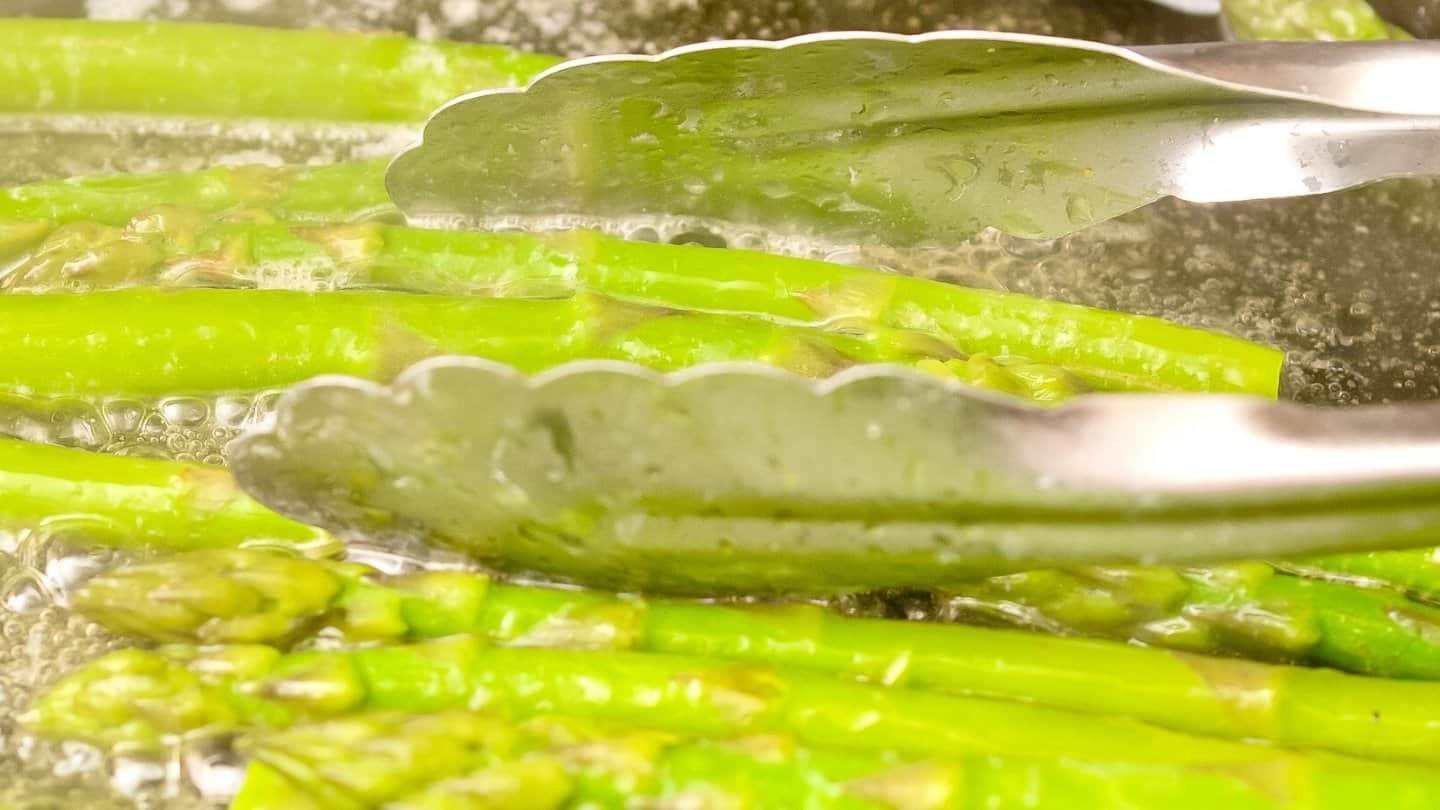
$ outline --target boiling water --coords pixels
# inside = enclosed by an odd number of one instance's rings
[[[1034,242],[987,232],[964,244],[938,249],[896,251],[877,246],[838,245],[704,223],[664,220],[607,225],[632,238],[752,248],[887,268],[906,273],[1170,318],[1278,345],[1290,351],[1285,389],[1300,400],[1332,404],[1440,397],[1440,289],[1433,272],[1440,246],[1440,190],[1427,182],[1405,180],[1327,197],[1271,203],[1201,207],[1168,201],[1065,239]],[[826,29],[875,28],[909,32],[944,27],[983,27],[1126,42],[1214,39],[1214,23],[1163,11],[1138,0],[1017,0],[991,3],[936,0],[757,0],[724,4],[707,0],[512,0],[503,3],[474,0],[298,0],[11,0],[6,11],[216,20],[390,30],[509,43],[566,54],[659,49],[714,36],[775,37]],[[67,588],[107,560],[75,553],[64,535],[27,533],[0,536],[0,807],[202,807],[205,793],[223,793],[235,774],[206,744],[188,746],[162,762],[126,760],[108,765],[89,747],[43,744],[18,732],[14,719],[35,693],[59,674],[122,643],[62,608]],[[415,136],[409,127],[231,125],[139,119],[6,116],[0,122],[0,184],[86,173],[196,168],[217,163],[329,162],[391,153]],[[229,438],[268,414],[273,394],[249,394],[216,398],[0,400],[0,432],[94,450],[217,463]],[[853,611],[922,618],[935,608],[929,599],[888,596],[849,604]],[[413,566],[422,553],[409,549],[368,557],[388,568]],[[299,273],[270,285],[307,287]]]

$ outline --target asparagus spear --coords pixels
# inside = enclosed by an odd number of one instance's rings
[[[301,720],[334,718],[371,710],[425,712],[459,708],[487,708],[518,719],[549,713],[699,737],[777,733],[791,735],[804,743],[873,752],[894,751],[919,757],[973,753],[1107,761],[1224,765],[1263,762],[1272,755],[1269,747],[1178,733],[1124,718],[1089,715],[1022,703],[942,694],[829,679],[802,668],[755,666],[695,657],[623,652],[486,646],[472,635],[418,644],[282,654],[267,646],[169,647],[154,651],[131,649],[110,654],[63,678],[22,717],[27,728],[44,736],[122,748],[157,748],[176,735],[199,730],[229,732],[290,726]],[[1406,748],[1412,759],[1433,758],[1435,747],[1417,722],[1417,737],[1378,743],[1381,748]]]
[[[1396,683],[1324,671],[1172,654],[1137,647],[962,626],[843,618],[816,606],[725,606],[506,585],[477,574],[438,571],[381,578],[362,566],[292,559],[262,551],[198,552],[122,568],[94,578],[72,596],[71,607],[115,631],[157,641],[288,643],[327,625],[350,643],[417,641],[466,634],[509,645],[635,650],[813,670],[823,674],[938,692],[982,695],[1099,714],[1127,716],[1187,732],[1225,737],[1269,739],[1277,744],[1401,758],[1440,739],[1423,730],[1440,715],[1440,684]],[[1361,622],[1340,615],[1334,622]]]
[[[1240,39],[1253,40],[1365,40],[1412,39],[1408,33],[1379,16],[1366,0],[1221,0],[1222,14],[1231,31]]]
[[[427,42],[390,34],[367,34],[187,23],[155,23],[9,18],[0,21],[0,110],[32,112],[114,112],[362,121],[418,121],[449,99],[470,91],[520,84],[559,61],[553,57],[521,53],[507,48],[439,41]]]
[[[1440,608],[1411,600],[1397,592],[1290,575],[1260,562],[1192,569],[1091,567],[1068,570],[1041,570],[1001,576],[951,590],[941,598],[940,616],[945,619],[1006,621],[1048,631],[1115,638],[1192,652],[1238,655],[1265,660],[1328,666],[1355,673],[1388,677],[1440,680],[1440,649],[1435,628],[1440,627]],[[1434,553],[1430,550],[1336,556],[1329,565],[1361,569],[1367,560],[1395,566]]]
[[[1408,550],[1330,555],[1280,563],[1282,570],[1316,578],[1342,582],[1351,582],[1372,587],[1386,587],[1404,592],[1421,601],[1433,604],[1440,601],[1440,548],[1424,548]]]
[[[299,222],[345,221],[394,211],[384,186],[385,160],[373,160],[317,167],[219,166],[199,171],[72,178],[17,186],[0,191],[0,219],[29,223],[42,235],[63,224],[89,222],[112,226],[131,226],[131,236],[157,232],[181,245],[197,227],[210,225],[201,214],[219,214],[265,218],[281,217]],[[0,258],[6,254],[6,239],[0,236]],[[18,236],[10,242],[22,247]]]
[[[523,779],[531,790],[524,807],[558,807],[575,787],[567,771],[545,756],[556,743],[550,722],[514,723],[500,716],[476,712],[450,712],[416,715],[394,712],[376,712],[326,722],[303,724],[290,729],[246,734],[234,745],[249,761],[248,775],[230,809],[291,807],[307,801],[318,807],[339,809],[390,806],[436,783],[482,770],[492,774],[527,758],[530,764],[549,764],[541,780]],[[627,765],[617,745],[615,765]],[[585,742],[605,740],[587,732]],[[497,786],[492,784],[491,798],[499,800]],[[493,806],[511,806],[496,800]],[[531,775],[523,769],[516,776]]]
[[[283,290],[125,289],[82,295],[0,295],[0,341],[13,348],[0,361],[0,386],[22,394],[200,394],[279,387],[325,373],[342,373],[384,381],[419,359],[442,354],[467,354],[493,359],[530,372],[580,358],[610,358],[670,370],[716,361],[743,360],[763,362],[818,377],[858,363],[909,362],[954,352],[923,335],[882,328],[866,333],[850,328],[811,329],[753,318],[660,310],[589,295],[547,301],[349,291],[317,295]]]
[[[1350,807],[1359,795],[1374,800],[1374,782],[1334,779],[1324,794],[1278,798],[1244,769],[1196,769],[1159,765],[1094,764],[1009,758],[948,756],[927,761],[801,746],[782,736],[723,740],[690,740],[640,732],[555,734],[476,713],[443,713],[420,717],[375,713],[348,719],[248,735],[237,746],[251,758],[248,774],[231,810],[310,806],[331,808],[584,807],[624,809],[637,806],[714,807],[910,810],[1023,806],[1033,808],[1273,808]],[[1425,806],[1419,799],[1432,797],[1434,776],[1426,769],[1391,767],[1383,788],[1387,806]],[[1332,765],[1332,757],[1278,753],[1263,769],[1290,783],[1307,781],[1309,769]],[[518,781],[533,789],[525,804],[504,804],[516,794],[502,789]],[[1356,771],[1350,761],[1335,762],[1341,771]],[[1379,764],[1367,764],[1361,771],[1379,771]]]
[[[553,297],[589,292],[646,305],[704,312],[756,315],[779,321],[838,329],[898,330],[939,343],[958,355],[1010,356],[1061,368],[1097,389],[1235,391],[1275,396],[1283,354],[1269,347],[1153,319],[819,262],[749,252],[632,242],[585,231],[549,235],[434,231],[370,223],[331,226],[208,222],[171,213],[167,217],[148,216],[118,230],[79,222],[59,228],[0,271],[0,287],[31,289],[93,288],[199,276],[201,281],[295,277],[296,271],[340,285],[382,286],[458,295]],[[1025,387],[1030,390],[1052,390],[1054,381]],[[291,195],[310,199],[311,190]]]
[[[310,554],[334,553],[337,542],[326,533],[275,514],[243,494],[225,470],[204,465],[105,455],[0,438],[0,525],[9,528],[41,528],[72,531],[76,540],[114,547],[159,546],[173,548],[274,544],[302,549]]]

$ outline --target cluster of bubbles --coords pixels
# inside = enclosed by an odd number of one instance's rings
[[[0,434],[39,442],[114,454],[216,464],[224,463],[224,447],[241,431],[264,420],[272,410],[278,391],[251,395],[208,397],[172,397],[149,400],[122,398],[50,398],[0,397]]]
[[[163,764],[123,758],[107,762],[98,750],[83,744],[46,742],[25,734],[18,721],[34,697],[54,679],[96,657],[125,646],[126,642],[91,622],[62,608],[66,591],[94,571],[114,563],[107,556],[78,552],[63,531],[25,531],[0,534],[0,806],[23,808],[66,808],[83,806],[100,810],[135,806],[132,802],[178,792],[165,780]]]

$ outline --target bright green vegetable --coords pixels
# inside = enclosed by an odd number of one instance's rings
[[[112,226],[128,226],[127,235],[138,241],[145,233],[167,238],[178,247],[188,242],[197,229],[215,224],[206,214],[235,219],[268,221],[277,217],[297,222],[338,222],[394,211],[384,186],[385,159],[317,167],[219,166],[193,172],[134,174],[74,178],[16,186],[0,191],[0,217],[13,223],[30,223],[30,232],[44,235],[61,225],[86,222]],[[15,237],[0,236],[0,257],[27,245],[21,238],[17,227]],[[93,226],[90,230],[71,229],[99,242],[98,249],[115,236]],[[85,250],[88,244],[75,237],[73,250]]]
[[[1076,713],[1024,703],[958,696],[817,677],[812,670],[783,666],[763,667],[697,657],[591,650],[490,647],[471,635],[418,644],[282,654],[266,646],[173,647],[152,651],[129,649],[104,656],[60,680],[22,719],[28,728],[47,737],[81,740],[112,747],[155,748],[174,735],[201,729],[224,731],[284,727],[303,720],[341,717],[369,710],[424,712],[456,708],[489,709],[518,719],[553,714],[701,737],[780,733],[808,744],[875,752],[894,751],[919,757],[973,753],[1073,759],[1079,761],[1227,765],[1263,763],[1273,755],[1271,748],[1165,730],[1129,719]],[[1422,723],[1415,723],[1416,737],[1383,743],[1390,748],[1407,747],[1418,759],[1435,754]]]
[[[1222,0],[1222,13],[1231,31],[1240,39],[1253,40],[1365,40],[1412,39],[1408,33],[1382,19],[1365,0]]]
[[[484,714],[448,712],[417,716],[378,713],[243,737],[238,747],[250,757],[250,770],[231,810],[286,808],[499,808],[582,807],[624,810],[637,806],[751,808],[777,810],[929,810],[1008,807],[1110,809],[1148,807],[1243,810],[1353,807],[1359,801],[1383,801],[1387,807],[1423,807],[1436,796],[1435,774],[1427,769],[1364,764],[1318,755],[1277,754],[1263,766],[1207,768],[950,756],[928,760],[797,746],[784,736],[700,741],[642,732],[618,734],[575,728],[575,723],[509,724]],[[1274,776],[1276,783],[1297,786],[1315,782],[1315,771],[1333,768],[1322,791],[1277,795],[1259,775]]]
[[[565,299],[527,300],[354,291],[316,294],[282,290],[124,289],[81,295],[0,295],[0,342],[10,348],[0,359],[0,387],[25,395],[100,394],[157,395],[251,391],[283,386],[325,373],[340,373],[384,381],[418,360],[442,354],[474,354],[533,372],[579,358],[610,358],[670,371],[716,361],[757,361],[813,376],[826,376],[854,364],[917,361],[945,348],[923,335],[882,328],[867,333],[848,328],[811,329],[751,318],[649,308],[585,294]]]
[[[312,554],[334,553],[337,543],[328,534],[271,512],[241,492],[226,470],[204,465],[106,455],[0,438],[0,527],[44,529],[63,532],[76,541],[115,547],[157,546],[170,548],[231,547],[243,544],[276,545],[303,549]]]
[[[843,618],[816,606],[724,606],[498,584],[477,573],[433,572],[379,578],[362,566],[301,560],[255,551],[201,552],[122,568],[95,578],[71,597],[74,609],[116,631],[157,641],[288,643],[328,625],[352,643],[412,641],[473,633],[500,644],[633,650],[810,669],[830,675],[941,692],[977,694],[1106,715],[1131,716],[1154,724],[1206,735],[1269,740],[1286,746],[1323,748],[1363,755],[1439,761],[1440,731],[1426,731],[1440,716],[1440,685],[1390,682],[1326,671],[1187,656],[1129,646],[961,626]],[[1337,601],[1331,623],[1360,622],[1343,612],[1351,606]]]
[[[1097,567],[1015,573],[953,588],[941,598],[939,613],[948,619],[1008,621],[1042,630],[1121,639],[1197,653],[1237,655],[1265,660],[1327,666],[1356,673],[1388,677],[1440,680],[1440,609],[1391,590],[1295,576],[1262,562],[1189,569]],[[1328,557],[1314,564],[1366,575],[1396,567],[1395,575],[1422,577],[1431,549],[1410,552],[1385,552]],[[1320,570],[1307,562],[1294,566],[1301,570]]]
[[[1298,561],[1287,561],[1278,565],[1284,570],[1315,578],[1354,583],[1374,587],[1385,587],[1403,592],[1422,602],[1440,605],[1440,549],[1432,548],[1407,550],[1344,554],[1310,558]]]
[[[587,292],[640,304],[701,313],[737,313],[840,331],[897,331],[936,344],[928,352],[941,362],[956,357],[997,358],[983,370],[947,370],[982,384],[991,375],[1036,398],[1058,398],[1084,384],[1097,389],[1228,391],[1275,396],[1284,354],[1270,347],[1148,318],[827,263],[750,252],[633,242],[580,231],[550,235],[435,231],[369,223],[344,225],[225,223],[173,208],[139,216],[124,228],[75,221],[52,230],[17,231],[15,258],[0,276],[0,287],[28,290],[89,290],[150,283],[290,283],[398,288],[455,295],[556,298]],[[321,194],[296,180],[290,197],[307,200]],[[52,208],[64,208],[64,194],[34,193]],[[1004,365],[1019,362],[1052,367],[1036,374]],[[234,196],[225,191],[203,205],[228,206]],[[111,206],[103,199],[83,205],[103,213]],[[302,204],[327,211],[335,207],[323,201]]]
[[[378,712],[275,731],[254,732],[238,739],[235,748],[249,759],[248,775],[230,810],[310,807],[343,810],[396,805],[450,779],[486,777],[488,807],[544,808],[561,806],[577,787],[573,777],[586,750],[614,754],[609,761],[598,758],[592,769],[602,778],[626,768],[636,782],[648,777],[637,758],[660,750],[669,740],[663,735],[605,735],[547,718],[522,724],[484,713],[454,712],[414,715],[392,712]],[[511,779],[524,790],[505,789]]]
[[[440,41],[421,41],[390,34],[367,34],[186,23],[154,23],[8,18],[0,21],[0,110],[30,112],[109,112],[358,121],[420,121],[442,103],[466,92],[520,84],[559,61],[553,57],[520,53],[507,48]]]

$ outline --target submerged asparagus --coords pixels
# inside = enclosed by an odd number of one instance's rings
[[[1432,755],[1415,753],[1440,739],[1423,728],[1440,716],[1440,684],[1402,684],[1323,671],[1212,658],[1178,657],[1158,650],[973,627],[843,618],[814,605],[726,606],[507,585],[478,574],[439,571],[381,578],[362,566],[296,559],[264,551],[198,552],[121,568],[94,578],[72,596],[71,607],[115,631],[161,642],[287,644],[327,626],[351,643],[416,641],[469,633],[508,645],[645,651],[815,670],[825,674],[917,689],[989,696],[1100,714],[1127,716],[1188,732],[1369,755],[1430,760]]]
[[[170,548],[233,547],[243,543],[297,548],[312,554],[334,553],[338,542],[321,530],[297,523],[270,511],[244,494],[225,470],[205,465],[114,456],[0,438],[0,528],[62,531],[77,542],[124,548],[151,546]]]
[[[1237,38],[1248,40],[1363,40],[1412,39],[1410,35],[1402,29],[1385,21],[1365,0],[1221,0],[1222,13],[1227,24]]]
[[[245,736],[237,746],[250,757],[249,774],[231,810],[270,808],[500,808],[583,807],[625,810],[640,803],[676,807],[743,807],[759,809],[929,810],[1002,807],[1115,809],[1136,807],[1257,809],[1344,807],[1383,795],[1387,807],[1426,807],[1422,800],[1434,801],[1436,775],[1425,769],[1355,764],[1322,755],[1278,754],[1258,769],[1288,784],[1305,783],[1312,768],[1339,768],[1322,793],[1280,797],[1268,790],[1252,768],[1205,768],[952,756],[928,760],[801,746],[782,736],[699,741],[645,732],[616,733],[557,719],[519,725],[479,713],[446,712],[414,717],[385,712]],[[1387,770],[1383,785],[1356,776],[1374,777]]]
[[[1050,632],[1108,637],[1199,653],[1238,655],[1265,660],[1329,666],[1351,672],[1378,676],[1440,680],[1440,609],[1391,590],[1295,576],[1260,562],[1190,569],[1101,567],[1033,571],[1001,576],[954,589],[940,597],[938,612],[942,619],[1010,622]],[[1434,553],[1430,550],[1337,556],[1295,566],[1351,567],[1359,572],[1371,567],[1396,567],[1420,575],[1420,560]]]
[[[25,395],[132,395],[203,394],[276,388],[322,374],[339,373],[386,381],[419,359],[444,354],[474,354],[532,372],[580,358],[609,358],[669,371],[716,361],[759,361],[811,376],[825,376],[855,364],[956,358],[958,353],[926,335],[881,327],[868,332],[846,327],[811,329],[753,318],[649,308],[588,294],[548,301],[356,291],[316,294],[280,290],[126,289],[82,295],[0,295],[0,342],[12,348],[0,360],[0,387]],[[1063,385],[1068,378],[1057,373],[1049,385]]]
[[[11,235],[14,259],[0,269],[0,288],[31,290],[88,290],[152,283],[273,283],[300,278],[327,286],[374,286],[456,295],[551,298],[589,292],[645,305],[705,313],[734,313],[840,331],[898,330],[936,342],[959,356],[1013,357],[1063,369],[1096,389],[1230,391],[1275,396],[1284,355],[1280,351],[1224,335],[1179,326],[1161,320],[826,263],[751,252],[633,242],[584,231],[548,235],[435,231],[369,223],[337,225],[217,222],[204,213],[164,207],[139,216],[123,227],[75,221],[50,231],[44,222]],[[343,204],[323,200],[325,184],[296,181],[277,196],[281,210],[332,211]],[[27,209],[34,213],[88,208],[103,215],[112,205],[105,200],[69,202],[66,192],[37,191],[27,195],[17,188],[11,196],[38,201]],[[201,206],[224,207],[236,198],[228,189]]]
[[[1333,555],[1279,563],[1280,569],[1315,578],[1339,582],[1348,582],[1373,587],[1384,587],[1399,591],[1428,604],[1440,604],[1440,548],[1423,548],[1408,550]]]
[[[0,219],[29,224],[29,245],[63,225],[86,222],[110,226],[129,226],[125,235],[138,242],[146,233],[183,245],[192,231],[215,224],[201,215],[212,215],[235,219],[268,219],[278,217],[300,223],[346,221],[394,211],[384,185],[385,160],[340,163],[321,167],[217,166],[200,171],[84,177],[33,183],[0,190]],[[0,257],[26,246],[18,227],[9,243],[0,235]],[[103,245],[115,234],[93,227],[91,238]],[[88,247],[83,240],[73,237],[75,251]]]
[[[368,34],[188,23],[140,23],[99,21],[9,18],[0,21],[0,110],[32,112],[108,112],[361,121],[419,121],[444,102],[469,91],[520,84],[559,61],[554,57],[521,53],[505,47],[419,40],[391,34]]]
[[[630,652],[488,646],[475,636],[462,636],[419,644],[283,654],[267,646],[169,647],[154,651],[130,649],[107,655],[63,678],[22,717],[26,726],[38,734],[120,748],[156,748],[177,734],[285,727],[304,720],[340,717],[371,710],[429,711],[487,708],[518,719],[553,714],[693,736],[726,736],[771,733],[790,734],[803,743],[874,752],[894,751],[919,757],[973,753],[1073,759],[1077,761],[1229,765],[1264,762],[1273,754],[1269,747],[1174,732],[1125,718],[1085,714],[1022,703],[857,683],[817,676],[813,670],[786,666],[765,667],[699,657]],[[1379,743],[1387,751],[1403,748],[1417,761],[1435,756],[1434,731],[1400,717],[1395,734],[1416,736]]]

